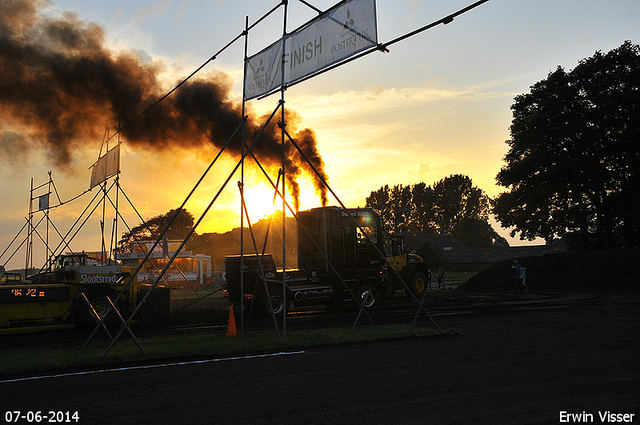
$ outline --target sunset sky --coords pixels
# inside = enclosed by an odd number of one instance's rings
[[[640,3],[635,1],[491,0],[444,25],[440,25],[390,47],[388,54],[377,52],[288,89],[285,106],[299,115],[298,129],[313,129],[332,189],[348,207],[364,206],[368,194],[384,185],[433,183],[452,174],[465,174],[492,198],[504,190],[494,183],[507,147],[513,100],[558,67],[573,69],[579,60],[620,46],[625,40],[640,43]],[[136,0],[86,1],[82,0],[28,1],[9,0],[8,4],[36,4],[38,20],[64,20],[88,31],[100,26],[104,31],[104,48],[116,55],[123,51],[136,56],[141,64],[154,65],[165,93],[243,31],[247,15],[251,24],[279,3],[275,0]],[[96,160],[104,131],[115,132],[118,122],[94,122],[95,127],[103,130],[74,143],[67,163],[49,145],[38,142],[29,126],[38,126],[37,119],[16,116],[17,105],[13,115],[0,114],[0,201],[0,254],[24,225],[32,177],[36,186],[47,182],[50,169],[60,198],[65,202],[89,189],[90,165]],[[185,148],[181,143],[158,151],[123,141],[120,182],[125,193],[145,219],[179,206],[217,152],[214,148]],[[474,3],[470,0],[377,0],[378,40],[384,43]],[[221,80],[230,87],[229,100],[236,104],[241,98],[244,41],[243,37],[199,72],[195,78]],[[239,224],[238,190],[236,173],[199,228],[198,233],[227,231]],[[238,160],[226,155],[218,162],[186,208],[198,218]],[[248,164],[246,175],[247,202],[255,220],[268,211],[273,194],[256,168]],[[282,36],[284,15],[282,7],[248,35],[248,54],[256,53]],[[64,234],[96,193],[97,189],[50,213],[59,232]],[[99,250],[99,216],[90,219],[71,247],[75,250]],[[315,12],[297,0],[289,0],[287,30],[292,30],[315,16]],[[301,210],[320,205],[308,178],[301,178]],[[247,103],[251,115],[269,113],[276,107],[279,95]],[[119,197],[122,212],[131,228],[140,222],[123,197]],[[337,0],[309,0],[317,9],[329,9]],[[8,263],[8,268],[24,266],[24,255],[22,250]],[[11,143],[23,135],[30,135],[30,148]],[[505,237],[509,231],[493,225]],[[516,245],[522,243],[517,237],[508,241]],[[56,230],[48,229],[52,241]],[[329,204],[338,204],[330,195]],[[39,229],[43,238],[48,230]]]

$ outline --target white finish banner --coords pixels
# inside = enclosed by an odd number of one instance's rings
[[[377,28],[375,0],[348,0],[326,12],[299,30],[290,34],[248,59],[245,75],[245,101],[268,93],[284,84],[290,84],[346,59],[362,51],[377,45]],[[284,67],[284,78],[282,73]]]
[[[110,177],[118,173],[120,164],[120,144],[107,152],[106,154],[99,158],[97,162],[93,165],[91,177],[90,188],[91,189],[96,186],[105,181]]]
[[[269,92],[281,86],[283,82],[281,69],[282,67],[282,59],[284,39],[280,39],[275,43],[253,56],[247,59],[246,64],[245,75],[244,92],[245,100],[249,100]]]

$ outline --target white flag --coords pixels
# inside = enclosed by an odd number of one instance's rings
[[[105,181],[110,177],[118,173],[120,164],[120,143],[117,146],[110,150],[104,155],[100,157],[92,169],[90,188],[91,189],[97,185]]]
[[[49,208],[49,193],[47,193],[47,194],[39,196],[38,200],[39,206],[38,211],[45,210]]]

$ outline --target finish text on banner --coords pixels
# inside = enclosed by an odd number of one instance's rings
[[[375,0],[350,0],[340,4],[321,15],[297,31],[287,35],[277,42],[255,55],[247,59],[247,67],[245,75],[245,99],[249,100],[273,91],[283,84],[290,84],[340,62],[364,50],[377,45],[377,28]],[[282,73],[284,67],[284,79]]]

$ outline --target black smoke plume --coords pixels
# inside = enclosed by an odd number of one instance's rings
[[[56,166],[70,172],[74,162],[74,151],[90,147],[95,148],[103,135],[105,127],[120,128],[122,138],[133,148],[163,152],[178,146],[187,149],[201,149],[207,146],[221,148],[241,121],[241,105],[230,100],[231,78],[221,72],[191,80],[146,113],[140,116],[168,91],[159,81],[162,63],[144,63],[136,52],[114,52],[105,47],[105,30],[96,24],[83,22],[72,12],[56,18],[45,15],[41,9],[47,5],[46,0],[1,0],[0,5],[0,143],[0,152],[4,158],[26,152],[34,145],[46,148]],[[253,152],[263,164],[272,169],[281,165],[282,155],[281,133],[277,123],[280,113],[254,146]],[[298,130],[299,116],[287,107],[285,120],[288,129],[324,179],[324,163],[318,150],[315,133],[309,129]],[[326,204],[326,191],[319,179],[290,143],[286,143],[286,166],[289,185],[297,207],[297,178],[306,173],[312,176],[322,203]],[[247,145],[251,142],[265,121],[264,117],[250,116],[246,126]],[[242,150],[239,137],[229,148],[236,159]]]

